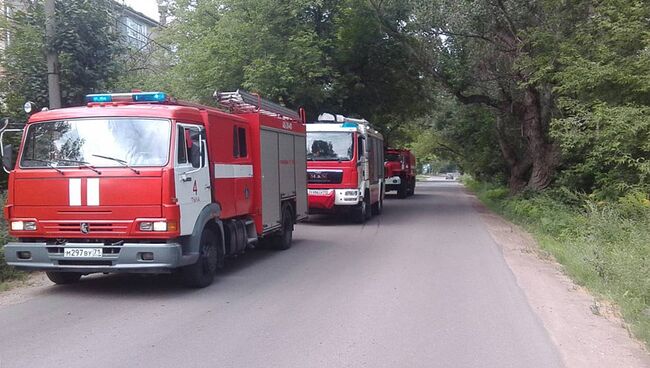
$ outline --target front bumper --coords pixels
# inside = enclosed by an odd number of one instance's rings
[[[22,270],[68,271],[86,273],[163,273],[170,272],[176,268],[196,262],[198,255],[183,255],[181,243],[125,243],[119,246],[105,246],[95,243],[67,243],[63,245],[53,245],[42,242],[31,243],[11,242],[4,246],[4,255],[7,264]],[[64,257],[62,250],[66,248],[103,248],[102,257],[88,258]],[[19,252],[30,252],[32,256],[28,259],[21,259],[17,256]],[[146,252],[153,252],[153,260],[143,260],[141,255]]]
[[[308,189],[308,198],[309,208],[312,210],[333,210],[337,206],[353,206],[358,204],[362,199],[360,196],[360,191],[357,189]]]
[[[385,184],[388,185],[393,185],[397,186],[401,184],[401,178],[398,176],[394,176],[385,179]]]

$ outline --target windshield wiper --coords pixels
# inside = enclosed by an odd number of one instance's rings
[[[114,161],[119,163],[125,167],[126,167],[133,171],[134,173],[139,174],[140,174],[140,171],[132,167],[125,161],[117,158],[106,156],[94,154],[92,154],[92,156],[101,158]]]
[[[52,161],[45,160],[33,158],[29,158],[26,160],[32,161],[44,163],[50,168],[54,169],[55,170],[59,173],[63,175],[64,175],[64,172],[54,165],[54,162]]]
[[[64,159],[58,159],[58,161],[69,162],[80,164],[79,169],[83,168],[87,168],[93,171],[99,175],[103,174],[102,173],[89,163],[85,161],[76,160]]]

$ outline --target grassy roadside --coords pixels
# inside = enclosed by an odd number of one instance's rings
[[[650,202],[646,193],[631,193],[615,202],[595,202],[588,197],[563,190],[554,190],[543,193],[527,193],[509,197],[507,188],[468,179],[463,183],[478,196],[481,201],[494,211],[523,227],[534,235],[543,250],[553,255],[557,261],[563,265],[568,275],[577,283],[586,287],[597,294],[616,303],[620,308],[623,316],[630,326],[633,333],[650,348]]]

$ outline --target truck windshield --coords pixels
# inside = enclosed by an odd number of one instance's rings
[[[400,162],[402,161],[401,156],[397,153],[386,153],[385,160],[387,162]]]
[[[349,132],[307,132],[307,160],[322,161],[348,161],[352,159],[354,148],[354,143],[353,134]]]
[[[109,119],[77,119],[37,123],[29,126],[20,163],[20,167],[64,167],[90,165],[99,167],[134,166],[164,166],[168,161],[170,141],[171,122],[162,119],[118,118]]]

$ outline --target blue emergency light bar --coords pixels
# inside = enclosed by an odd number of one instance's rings
[[[104,94],[90,94],[86,96],[86,101],[90,103],[102,103],[117,102],[121,101],[124,102],[128,101],[137,102],[163,102],[167,101],[167,97],[166,93],[160,92],[139,92],[135,93],[126,93]]]
[[[341,127],[346,128],[358,128],[358,124],[353,122],[345,121],[341,126]]]

